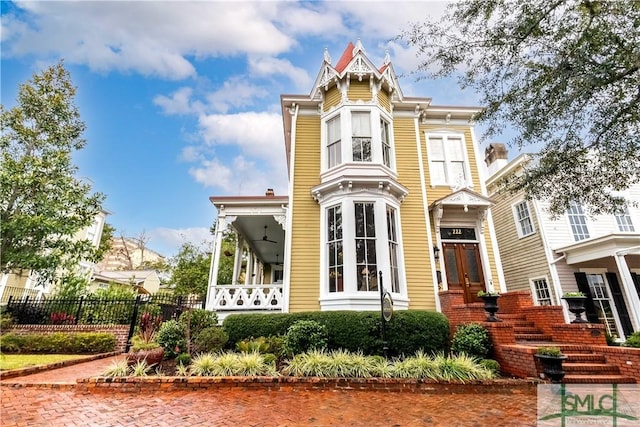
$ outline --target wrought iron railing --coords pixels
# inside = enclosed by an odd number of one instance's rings
[[[193,298],[177,297],[168,295],[148,296],[141,295],[136,298],[120,299],[107,299],[88,296],[74,299],[44,297],[37,299],[26,297],[18,299],[9,298],[7,302],[6,311],[10,313],[15,324],[129,324],[138,322],[135,318],[145,311],[151,310],[152,305],[158,306],[163,318],[168,319],[176,317],[184,310],[190,308],[204,308],[204,300]]]
[[[257,310],[282,310],[283,306],[283,284],[270,284],[268,285],[218,285],[213,288],[212,299],[213,309],[217,311],[234,311]]]

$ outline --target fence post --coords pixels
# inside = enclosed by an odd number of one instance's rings
[[[136,298],[133,311],[132,317],[130,323],[130,328],[129,330],[125,352],[129,352],[129,351],[131,344],[130,342],[135,330],[136,321],[138,316],[138,309],[141,298],[139,294]]]
[[[76,312],[75,320],[74,324],[77,325],[78,323],[78,319],[80,318],[82,306],[83,304],[84,296],[81,296],[80,299],[77,311]]]

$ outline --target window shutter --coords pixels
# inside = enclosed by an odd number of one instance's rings
[[[586,273],[578,272],[574,273],[577,285],[580,292],[584,293],[587,298],[585,302],[586,316],[588,321],[592,323],[599,323],[599,319],[593,301],[593,296],[590,289],[586,275]]]
[[[615,273],[606,273],[606,277],[610,287],[614,304],[615,304],[622,327],[625,336],[628,337],[633,333],[633,328],[631,324],[629,313],[616,275]]]

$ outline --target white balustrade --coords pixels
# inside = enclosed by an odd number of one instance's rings
[[[276,310],[281,311],[283,307],[283,284],[270,284],[268,285],[218,285],[214,287],[213,309],[217,311],[238,310],[258,310]]]

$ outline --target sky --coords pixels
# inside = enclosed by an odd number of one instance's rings
[[[73,156],[80,177],[93,183],[93,190],[106,194],[105,208],[110,214],[106,221],[116,228],[116,235],[147,237],[149,248],[171,258],[185,241],[197,244],[212,240],[209,230],[217,215],[208,197],[215,195],[263,195],[267,188],[274,188],[276,195],[287,195],[287,175],[280,101],[280,94],[309,94],[320,70],[325,47],[335,64],[348,44],[360,39],[370,60],[381,66],[387,50],[405,96],[433,97],[433,104],[477,106],[479,97],[474,93],[461,91],[454,80],[418,81],[413,73],[421,60],[413,49],[395,38],[405,28],[428,17],[441,16],[447,4],[443,2],[343,1],[315,2],[275,1],[79,1],[13,2],[1,1],[1,103],[6,109],[14,106],[19,86],[47,67],[63,59],[77,90],[75,102],[85,123],[87,146]]]

